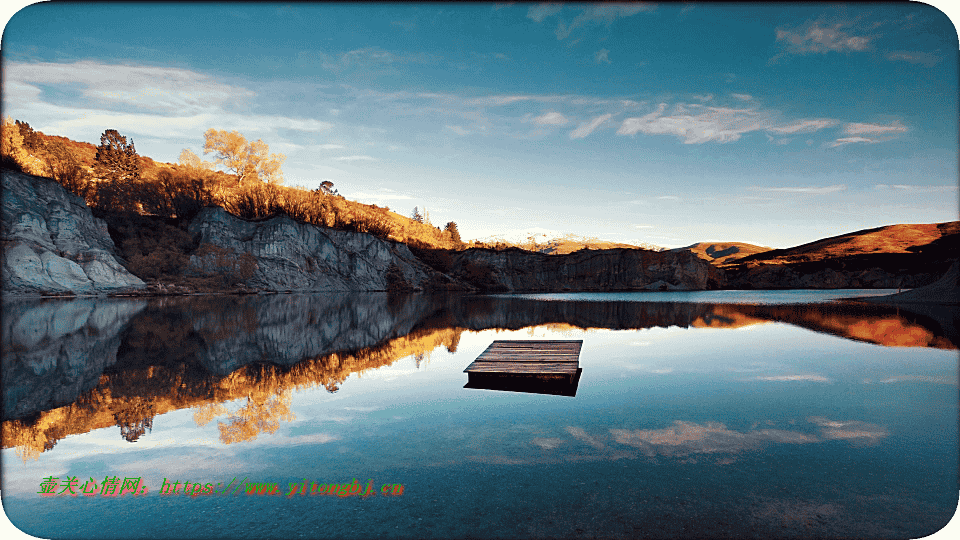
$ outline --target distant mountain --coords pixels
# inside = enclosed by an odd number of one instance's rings
[[[529,251],[533,251],[545,254],[565,255],[584,249],[598,250],[607,249],[642,249],[662,252],[665,248],[645,243],[627,243],[602,240],[596,237],[585,237],[569,233],[564,234],[558,231],[535,228],[527,230],[495,235],[479,239],[476,243],[491,247],[515,247]]]
[[[700,242],[689,246],[669,250],[674,252],[683,251],[691,251],[699,257],[719,266],[741,258],[772,250],[772,248],[740,242]]]

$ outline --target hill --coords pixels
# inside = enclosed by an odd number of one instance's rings
[[[930,224],[899,224],[863,230],[819,240],[791,248],[770,250],[738,259],[737,264],[762,263],[788,264],[819,261],[872,254],[896,254],[921,253],[925,251],[952,252],[956,256],[960,240],[960,221]]]
[[[712,264],[720,266],[741,258],[760,253],[770,251],[772,248],[739,242],[701,242],[681,248],[672,249],[671,251],[691,251],[699,257],[706,260]]]

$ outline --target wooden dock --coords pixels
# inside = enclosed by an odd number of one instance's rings
[[[470,382],[491,377],[534,377],[540,379],[558,379],[572,383],[578,378],[581,371],[579,367],[579,356],[583,340],[527,340],[515,341],[499,340],[493,342],[481,355],[464,370],[467,374]]]

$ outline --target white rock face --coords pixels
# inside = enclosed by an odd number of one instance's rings
[[[99,294],[146,287],[143,281],[129,273],[113,256],[114,246],[108,234],[106,224],[95,218],[82,199],[68,192],[55,181],[8,170],[2,170],[2,241],[4,252],[2,259],[2,289],[5,294],[27,295],[53,293]]]
[[[277,217],[259,222],[249,222],[231,215],[220,208],[206,208],[200,212],[189,226],[189,232],[200,237],[200,244],[211,244],[227,251],[229,259],[248,254],[255,262],[254,274],[245,280],[245,285],[257,289],[275,291],[311,291],[315,292],[384,291],[390,288],[390,270],[410,287],[419,290],[441,287],[455,283],[452,279],[434,270],[415,257],[405,244],[385,241],[369,234],[334,230],[298,222],[286,217]],[[195,271],[224,272],[215,258],[192,255],[189,263]]]

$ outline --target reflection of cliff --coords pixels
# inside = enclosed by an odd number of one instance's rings
[[[96,385],[104,369],[115,362],[121,331],[127,324],[147,303],[141,300],[120,300],[85,298],[71,301],[10,299],[3,300],[2,347],[3,419],[18,418],[35,411],[58,407],[72,402],[81,393],[91,389]]]
[[[204,373],[185,362],[151,365],[131,366],[104,374],[96,388],[82,395],[71,405],[37,413],[30,417],[3,422],[3,447],[17,446],[24,458],[55,447],[56,441],[68,435],[117,425],[121,426],[121,436],[132,442],[152,425],[153,418],[171,411],[192,407],[197,408],[194,417],[200,426],[219,418],[220,440],[227,444],[255,439],[258,434],[275,432],[282,420],[291,420],[290,395],[295,390],[321,385],[334,392],[349,375],[384,366],[406,356],[427,354],[440,345],[455,350],[461,329],[423,329],[353,353],[333,353],[306,360],[293,366],[253,364],[242,367],[224,377]],[[243,399],[243,406],[231,413],[223,403]]]
[[[149,301],[110,300],[39,301],[4,304],[4,447],[18,446],[25,457],[52,448],[63,436],[119,425],[121,437],[132,442],[151,430],[155,417],[178,409],[195,408],[194,419],[202,426],[217,419],[223,443],[243,442],[278,429],[281,422],[291,419],[290,400],[294,390],[322,386],[334,393],[351,374],[382,367],[410,355],[420,358],[441,345],[454,352],[463,330],[518,329],[546,325],[566,330],[573,328],[642,329],[656,327],[695,327],[732,328],[767,322],[783,322],[843,337],[885,345],[956,348],[957,340],[933,320],[890,307],[831,304],[774,306],[673,303],[539,301],[513,297],[432,298],[420,295],[393,297],[380,293],[360,295],[164,298]],[[239,409],[229,410],[225,403],[240,400]],[[56,361],[42,363],[50,353]]]
[[[769,322],[781,322],[836,336],[888,346],[913,346],[956,349],[960,343],[954,327],[941,324],[934,318],[895,307],[847,304],[751,305],[660,302],[654,303],[629,302],[540,301],[514,297],[479,297],[457,307],[456,324],[469,329],[503,328],[514,329],[551,323],[563,323],[582,328],[635,329],[672,326],[685,327],[733,328]],[[958,318],[954,309],[953,319]]]

